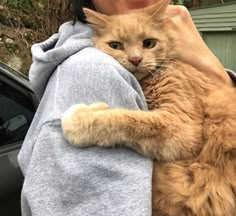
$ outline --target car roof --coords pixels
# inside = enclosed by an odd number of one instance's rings
[[[30,85],[28,77],[22,73],[19,73],[21,72],[15,70],[4,63],[0,60],[0,67],[1,75],[7,76],[9,78],[17,82],[17,83],[22,85],[28,89],[32,91],[33,91],[31,85]]]

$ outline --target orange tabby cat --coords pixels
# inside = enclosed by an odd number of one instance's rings
[[[216,83],[201,72],[188,65],[173,59],[170,48],[171,42],[162,30],[163,15],[169,1],[165,0],[150,7],[124,15],[106,16],[85,8],[86,15],[95,32],[93,39],[95,46],[112,56],[137,77],[143,88],[149,107],[151,111],[138,111],[122,109],[110,109],[106,104],[76,105],[69,109],[62,118],[62,125],[65,137],[74,145],[83,147],[93,144],[106,147],[114,146],[118,144],[125,145],[144,155],[155,159],[153,174],[153,215],[164,216],[236,216],[236,96],[235,89]]]

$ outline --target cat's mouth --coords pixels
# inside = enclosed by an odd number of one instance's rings
[[[140,81],[141,80],[150,75],[150,73],[148,72],[140,72],[139,70],[135,70],[137,71],[132,72],[133,74],[136,78],[136,79]]]
[[[136,71],[132,71],[132,73],[136,78],[136,79],[140,81],[141,80],[149,76],[154,76],[158,73],[157,72],[156,70],[149,70],[145,71],[135,70]]]
[[[132,73],[139,81],[149,76],[156,76],[154,75],[158,72],[157,71],[156,69],[146,69],[138,70],[138,69],[132,72]]]
[[[159,63],[154,67],[150,68],[142,66],[133,67],[131,68],[127,68],[139,81],[149,76],[153,76],[153,77],[157,75],[160,71],[162,67],[163,63]]]

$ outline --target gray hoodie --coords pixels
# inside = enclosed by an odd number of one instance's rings
[[[151,188],[152,162],[129,149],[123,148],[106,149],[95,147],[82,149],[74,147],[67,143],[63,137],[60,124],[61,114],[72,105],[78,103],[84,103],[88,104],[99,101],[107,103],[112,107],[122,107],[132,109],[147,109],[143,94],[137,80],[111,57],[94,48],[90,39],[92,32],[88,26],[78,23],[74,25],[67,23],[62,25],[58,33],[41,43],[33,45],[32,50],[33,62],[29,75],[33,88],[40,101],[39,106],[18,157],[19,163],[25,177],[22,193],[22,216],[34,215],[47,216],[87,216],[91,215],[102,216],[151,216]]]

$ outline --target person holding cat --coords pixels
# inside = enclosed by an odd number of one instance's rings
[[[109,215],[150,216],[152,211],[151,204],[152,161],[126,148],[104,149],[95,147],[84,149],[72,148],[63,138],[60,121],[62,113],[72,105],[79,103],[90,104],[96,102],[105,102],[111,107],[121,107],[131,109],[147,110],[145,99],[141,88],[137,80],[125,69],[112,58],[99,50],[94,48],[91,39],[92,33],[91,29],[86,23],[82,8],[86,7],[107,14],[115,14],[126,13],[133,9],[143,8],[151,5],[161,0],[95,0],[91,1],[85,0],[74,0],[72,4],[75,14],[78,19],[75,23],[69,22],[62,25],[57,33],[44,42],[33,45],[32,49],[33,61],[29,74],[31,83],[40,102],[38,109],[18,157],[19,163],[25,177],[22,193],[22,215],[91,215],[104,216]],[[166,12],[170,18],[166,25],[166,31],[169,31],[169,36],[175,43],[173,50],[176,58],[193,66],[206,73],[218,82],[222,82],[229,86],[234,84],[229,77],[235,78],[234,72],[226,73],[222,65],[206,46],[197,31],[188,12],[184,7],[169,5]]]

